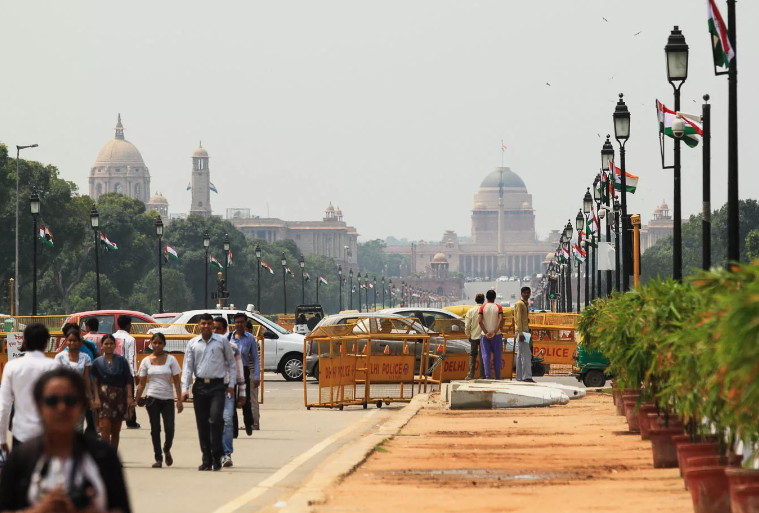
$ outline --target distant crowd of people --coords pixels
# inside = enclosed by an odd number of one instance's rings
[[[131,335],[131,317],[122,315],[117,320],[119,330],[113,334],[99,334],[97,318],[88,319],[84,335],[77,324],[70,323],[63,326],[66,347],[51,360],[44,355],[51,335],[42,324],[30,324],[23,332],[23,356],[6,363],[0,384],[0,457],[7,455],[0,476],[0,512],[31,511],[37,513],[131,511],[121,464],[117,454],[123,421],[129,429],[138,429],[136,406],[145,406],[149,418],[155,468],[174,464],[171,452],[175,429],[175,413],[181,413],[192,389],[196,424],[201,452],[201,472],[232,466],[233,441],[239,431],[236,409],[242,408],[245,430],[248,436],[261,427],[257,396],[261,381],[261,368],[256,337],[251,334],[252,324],[242,312],[234,316],[234,330],[230,332],[226,318],[203,314],[199,321],[200,334],[187,343],[182,370],[175,356],[166,352],[166,337],[161,333],[154,334],[150,341],[151,354],[145,356],[137,367],[136,339]],[[10,428],[13,443],[8,446],[7,433]]]
[[[496,303],[496,291],[492,289],[483,294],[479,292],[475,298],[476,306],[468,310],[465,316],[465,332],[471,344],[469,372],[467,379],[474,379],[479,367],[478,378],[501,380],[503,343],[502,330],[504,320],[502,306]],[[521,287],[521,299],[514,305],[516,366],[516,377],[517,381],[535,382],[532,378],[532,357],[531,336],[529,324],[529,300],[531,293],[530,287]]]

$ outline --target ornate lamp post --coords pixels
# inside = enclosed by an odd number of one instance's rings
[[[389,286],[390,304],[390,308],[393,308],[394,304],[393,297],[393,286],[392,279],[389,279],[389,283],[388,288]]]
[[[163,301],[162,266],[162,243],[163,229],[164,227],[160,215],[155,222],[155,226],[156,234],[158,238],[158,254],[159,294],[159,313],[163,313]]]
[[[261,306],[261,262],[262,252],[259,244],[257,244],[255,248],[255,254],[257,261],[257,303],[256,307],[260,313],[262,311]]]
[[[377,309],[376,307],[377,305],[377,282],[376,275],[374,275],[373,278],[373,282],[374,288],[373,286],[374,294],[374,310],[376,313]]]
[[[205,253],[204,270],[205,268],[204,294],[204,308],[208,309],[208,283],[209,257],[210,241],[210,237],[207,230],[203,233],[203,245]]]
[[[590,253],[591,249],[588,244],[590,235],[586,233],[585,241],[584,242],[586,250],[585,269],[585,286],[584,290],[585,294],[585,307],[588,307],[590,302],[590,293],[588,280],[590,275],[589,273]],[[592,207],[592,196],[588,187],[583,199],[583,212],[585,215],[585,230],[587,233],[587,224]]]
[[[353,308],[353,270],[354,269],[350,268],[349,273],[349,288],[350,298],[349,309],[352,310]]]
[[[339,308],[341,312],[343,309],[343,273],[341,265],[338,265],[339,288]]]
[[[40,199],[35,186],[30,197],[30,209],[33,219],[33,282],[32,313],[33,317],[37,315],[37,241],[39,237],[39,227],[37,223],[37,219],[40,212]]]
[[[228,289],[229,287],[228,275],[228,271],[230,264],[229,256],[230,246],[230,240],[228,234],[226,234],[223,243],[223,248],[225,255],[226,261],[225,270],[225,274],[224,278]]]
[[[286,284],[286,272],[287,262],[284,251],[282,252],[281,261],[283,276],[283,291],[284,309],[284,313],[287,314],[287,307]]]
[[[361,292],[362,284],[362,277],[360,272],[357,273],[358,289],[358,308],[359,314],[362,310]]]
[[[365,290],[364,294],[365,298],[365,308],[368,313],[369,310],[369,300],[368,293],[370,284],[371,284],[369,280],[368,274],[369,273],[365,272],[364,277]]]
[[[384,310],[385,306],[385,278],[383,275],[381,279],[382,289],[382,307]]]
[[[95,243],[94,248],[95,252],[96,274],[96,301],[97,309],[101,310],[99,263],[99,246],[98,242],[99,230],[99,213],[94,205],[90,213],[90,218],[91,226],[94,231]]]
[[[305,261],[304,256],[305,255],[301,254],[299,264],[301,269],[302,283],[302,304],[305,304]]]
[[[581,210],[579,210],[575,220],[576,223],[575,227],[578,233],[578,249],[581,249],[580,242],[580,233],[583,229],[585,224],[585,218]],[[581,307],[581,294],[580,290],[581,282],[581,267],[578,261],[578,267],[577,274],[578,272],[577,283],[577,305],[576,309],[577,313],[580,313]]]
[[[614,148],[610,141],[610,137],[608,134],[601,151],[602,165],[602,173],[606,172],[608,188],[614,191],[615,176],[614,178],[615,171],[611,167],[611,163],[614,158]],[[612,281],[611,270],[607,270],[606,274],[607,290],[607,296],[610,296],[612,291]],[[611,244],[611,228],[610,230],[611,216],[606,216],[606,242]],[[603,196],[605,206],[610,208],[611,196],[607,189]]]
[[[620,189],[622,222],[621,233],[621,242],[623,246],[622,259],[622,292],[629,290],[629,276],[631,268],[629,241],[629,232],[627,211],[626,188],[626,165],[625,158],[626,154],[625,145],[630,135],[630,114],[623,99],[623,95],[621,92],[613,114],[615,134],[615,138],[618,142],[620,150],[620,177],[621,191]]]
[[[565,238],[565,248],[568,255],[566,282],[565,286],[567,294],[566,297],[566,312],[572,312],[572,293],[571,282],[572,266],[571,245],[571,241],[573,234],[573,229],[571,224],[571,220],[568,220],[567,224],[564,230]],[[578,297],[579,295],[579,288],[578,290]]]
[[[667,63],[667,78],[674,91],[674,108],[675,112],[680,112],[680,89],[687,78],[689,50],[684,37],[678,26],[675,26],[671,33],[665,46],[665,51]],[[675,130],[673,125],[674,145],[674,182],[673,199],[674,203],[673,222],[673,278],[679,282],[682,278],[682,255],[681,170],[680,137],[684,134]],[[627,225],[625,195],[625,182],[622,183],[622,190],[623,232],[626,233]],[[623,275],[624,291],[628,288],[629,277],[627,271]],[[627,270],[628,251],[626,247],[623,256],[623,267]],[[622,173],[624,180],[624,169]]]
[[[614,221],[615,243],[615,282],[616,290],[620,291],[620,275],[621,271],[620,260],[620,217],[621,213],[619,200],[615,198],[613,207],[614,211]]]
[[[14,304],[15,302],[15,314],[19,315],[19,232],[19,193],[20,173],[19,169],[20,155],[20,151],[24,149],[38,147],[37,143],[29,145],[16,145],[17,150],[16,167],[16,195],[15,218],[15,263],[14,268],[15,278],[12,286],[14,287],[15,295]]]

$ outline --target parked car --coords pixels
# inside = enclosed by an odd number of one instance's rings
[[[153,324],[158,325],[161,323],[149,315],[141,312],[128,310],[97,310],[72,314],[66,321],[66,323],[75,323],[79,325],[84,333],[86,321],[93,317],[97,319],[99,323],[98,333],[111,334],[118,331],[117,318],[122,315],[126,315],[130,317],[133,324]],[[137,339],[136,350],[139,352],[143,351],[148,343],[147,341]],[[62,345],[56,349],[62,349]]]
[[[175,312],[173,313],[157,313],[152,315],[153,318],[161,323],[169,323],[181,313]]]
[[[366,322],[373,322],[381,323],[382,318],[391,318],[398,319],[402,322],[412,322],[411,333],[432,333],[429,329],[418,322],[408,320],[409,315],[399,315],[385,311],[371,313],[355,313],[334,315],[322,320],[315,329],[321,326],[348,324],[355,324],[353,333],[358,335],[366,333]],[[403,355],[403,340],[385,340],[375,335],[372,339],[372,353],[384,353],[385,347],[389,346],[388,352],[392,355]],[[308,345],[306,351],[306,367],[307,376],[319,379],[319,358],[320,354],[315,342],[311,341]],[[462,332],[462,339],[448,340],[445,350],[450,353],[470,353],[470,344]],[[417,374],[421,366],[421,344],[413,348],[409,340],[409,352],[416,355],[415,370]],[[464,320],[448,311],[436,309],[422,309],[426,310],[436,310],[445,314],[445,318]],[[437,343],[435,336],[430,342],[430,347],[434,348]],[[427,316],[428,320],[434,323],[434,317]],[[435,357],[430,360],[430,364],[434,363]],[[406,313],[406,309],[397,309]]]
[[[606,371],[608,367],[609,363],[608,359],[600,352],[596,350],[588,351],[579,343],[573,354],[573,358],[574,362],[572,370],[572,374],[588,388],[597,388],[605,386],[606,381],[608,378]]]
[[[325,316],[323,308],[320,304],[305,304],[296,306],[295,317],[294,332],[304,335],[304,336],[311,332]]]
[[[255,312],[239,310],[226,310],[210,309],[208,310],[194,310],[181,313],[172,321],[171,325],[153,329],[148,333],[181,334],[192,334],[191,332],[196,330],[188,329],[186,325],[192,325],[197,324],[202,314],[208,313],[215,317],[221,316],[226,317],[231,326],[234,322],[234,316],[239,312],[244,313],[254,326],[261,326],[264,330],[263,335],[265,339],[264,350],[264,371],[281,373],[287,381],[296,381],[303,378],[303,356],[304,336],[285,329],[270,320]]]
[[[448,310],[444,309],[420,307],[397,307],[384,309],[377,312],[379,314],[389,313],[403,317],[413,317],[419,320],[425,328],[431,328],[435,321],[439,319],[463,319],[462,317]]]

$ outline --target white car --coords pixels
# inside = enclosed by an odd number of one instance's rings
[[[226,310],[210,309],[183,312],[168,322],[166,326],[149,330],[149,333],[178,334],[190,334],[190,330],[186,329],[186,324],[197,324],[202,314],[207,313],[215,317],[221,316],[226,318],[231,327],[234,323],[234,315],[240,312],[245,314],[254,326],[261,326],[264,330],[263,335],[265,340],[264,347],[264,371],[281,373],[286,380],[291,381],[303,380],[303,360],[304,336],[285,329],[257,313],[239,310]],[[168,341],[170,346],[177,341]],[[183,350],[185,343],[182,348],[175,349]]]

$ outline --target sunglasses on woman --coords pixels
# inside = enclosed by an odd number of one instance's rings
[[[53,408],[57,407],[60,401],[68,408],[72,408],[80,402],[78,396],[71,394],[66,394],[62,396],[54,395],[50,395],[43,397],[43,403],[47,406]]]

